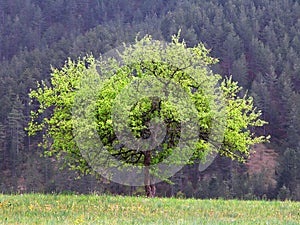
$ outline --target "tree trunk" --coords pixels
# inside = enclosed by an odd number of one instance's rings
[[[150,198],[156,197],[155,196],[156,192],[156,188],[154,184],[151,183],[150,167],[151,161],[151,151],[146,151],[144,157],[144,181],[146,196]]]

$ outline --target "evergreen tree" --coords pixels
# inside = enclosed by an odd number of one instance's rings
[[[8,115],[8,128],[9,132],[7,136],[8,142],[8,146],[10,163],[9,168],[11,169],[13,178],[14,186],[16,188],[18,172],[18,168],[19,168],[21,164],[23,159],[22,158],[23,153],[22,152],[24,149],[24,141],[25,133],[24,129],[25,125],[25,120],[23,114],[23,105],[19,98],[20,97],[17,97],[13,105],[12,110]]]
[[[5,167],[5,159],[6,153],[5,155],[6,148],[5,143],[6,145],[6,139],[5,128],[3,124],[1,122],[0,125],[0,174],[2,169],[3,170]]]

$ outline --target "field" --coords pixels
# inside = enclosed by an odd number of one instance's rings
[[[217,200],[206,200],[163,198],[148,199],[141,197],[106,196],[92,195],[53,195],[28,194],[24,195],[0,195],[0,224],[107,224],[111,225],[116,224],[256,224],[300,224],[300,202],[260,201]]]

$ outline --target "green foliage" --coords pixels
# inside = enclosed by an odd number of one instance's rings
[[[84,172],[84,163],[74,141],[72,114],[72,109],[74,105],[74,96],[80,85],[80,80],[84,75],[86,70],[85,63],[93,63],[93,59],[89,57],[75,63],[70,60],[67,61],[65,66],[60,70],[52,68],[51,86],[49,86],[43,81],[37,84],[37,89],[30,92],[30,98],[39,104],[37,111],[31,111],[31,121],[28,128],[29,134],[30,135],[36,134],[38,132],[43,132],[43,148],[46,149],[45,154],[49,156],[55,155],[59,158],[63,157],[68,165],[73,169],[79,169]],[[53,111],[49,111],[52,107]]]
[[[126,135],[126,128],[128,124],[135,138],[147,139],[151,122],[164,121],[167,134],[160,145],[151,152],[151,165],[159,162],[176,151],[179,138],[188,139],[192,133],[186,136],[182,133],[182,126],[194,120],[200,129],[197,143],[187,145],[186,149],[180,149],[180,156],[186,159],[185,152],[192,151],[193,159],[204,159],[207,152],[214,150],[226,156],[243,161],[249,155],[249,147],[253,144],[264,142],[269,138],[262,136],[256,136],[250,129],[267,124],[259,118],[262,113],[253,106],[253,99],[246,95],[239,98],[240,87],[230,78],[223,81],[219,87],[220,76],[208,73],[206,67],[217,62],[215,58],[208,57],[209,52],[201,43],[189,49],[185,43],[179,41],[179,37],[173,36],[173,41],[167,45],[157,41],[153,41],[149,35],[128,46],[120,56],[125,64],[121,66],[113,59],[99,62],[100,78],[108,77],[101,84],[94,107],[97,130],[101,140],[111,154],[135,165],[143,165],[147,146],[143,145],[141,149],[130,149],[125,146],[117,139],[112,120],[112,111],[123,112],[120,116],[122,122],[118,122],[114,125]],[[47,149],[46,154],[50,156],[55,155],[63,160],[73,169],[86,173],[91,173],[88,163],[80,151],[74,139],[76,134],[89,132],[90,124],[86,123],[74,134],[74,126],[78,128],[77,124],[83,121],[75,121],[71,111],[75,105],[75,96],[78,92],[82,100],[89,98],[88,92],[83,92],[81,85],[85,79],[98,76],[96,69],[97,64],[93,57],[88,57],[76,62],[69,60],[61,70],[57,69],[52,69],[51,86],[44,82],[38,83],[37,89],[31,91],[30,96],[31,100],[39,105],[31,114],[31,121],[28,128],[30,135],[34,135],[38,132],[43,132],[43,147]],[[182,95],[179,88],[169,94],[168,98],[158,94],[159,98],[150,95],[140,99],[133,107],[130,103],[134,89],[130,89],[128,85],[135,82],[139,84],[139,80],[146,80],[146,85],[151,86],[155,93],[169,88],[174,84],[183,90],[184,95]],[[209,136],[214,134],[214,129],[221,130],[224,125],[224,137],[221,141],[219,148]],[[182,162],[182,159],[171,158],[170,163]],[[221,98],[216,95],[223,93],[225,99],[223,108]],[[118,97],[123,90],[126,90],[122,100]],[[187,96],[184,103],[179,100],[182,96]],[[148,86],[141,85],[139,93]],[[214,125],[214,120],[219,120],[217,125]],[[84,66],[89,63],[89,70]],[[176,104],[183,104],[179,109]],[[214,103],[217,99],[220,103]],[[195,129],[191,127],[187,130]]]

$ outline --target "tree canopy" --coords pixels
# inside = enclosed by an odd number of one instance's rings
[[[31,119],[29,130],[31,135],[43,132],[43,145],[47,150],[47,155],[56,155],[72,168],[89,174],[95,171],[105,177],[119,183],[138,186],[145,185],[147,196],[155,196],[155,183],[168,178],[181,169],[183,165],[205,160],[207,155],[216,152],[228,157],[242,161],[249,155],[250,146],[257,143],[265,142],[269,137],[255,135],[254,128],[262,126],[267,123],[260,119],[261,112],[254,107],[252,97],[240,94],[241,88],[230,77],[222,80],[220,75],[212,73],[209,67],[219,61],[209,56],[209,51],[200,43],[191,48],[178,36],[172,36],[172,41],[168,43],[154,40],[148,35],[118,50],[102,55],[99,60],[91,56],[75,61],[69,60],[62,69],[52,69],[51,85],[41,82],[30,94],[31,101],[37,104],[37,108],[31,112]]]

